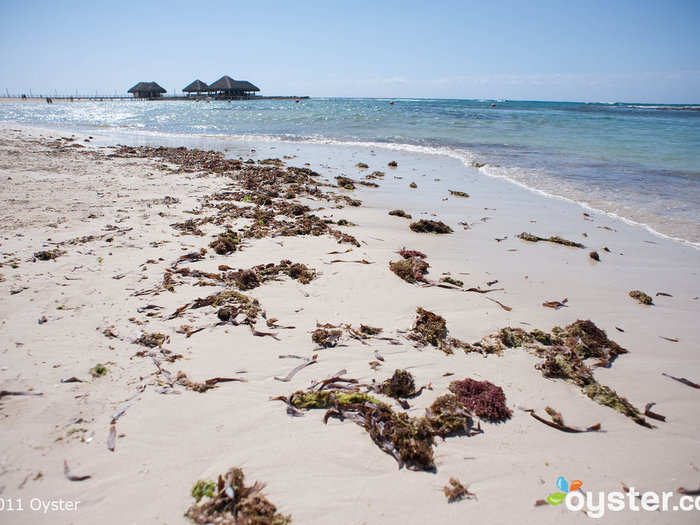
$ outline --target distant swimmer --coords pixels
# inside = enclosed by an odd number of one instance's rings
[[[297,99],[296,98],[295,103],[299,103],[299,100]]]
[[[390,101],[390,105],[394,105],[394,101]]]
[[[495,102],[494,104],[493,102],[491,105],[492,108],[495,108],[496,106]]]

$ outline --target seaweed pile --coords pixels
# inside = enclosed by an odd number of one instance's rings
[[[291,523],[291,516],[279,513],[276,507],[262,494],[265,484],[257,481],[252,485],[246,486],[243,470],[239,468],[232,468],[223,475],[219,475],[217,481],[209,480],[199,480],[193,487],[191,493],[196,502],[185,512],[185,516],[197,524],[240,525],[285,525]]]
[[[379,385],[378,391],[389,397],[397,399],[417,397],[425,387],[416,390],[415,380],[412,374],[405,370],[396,369],[393,375]]]
[[[506,420],[510,418],[512,414],[511,410],[507,408],[505,395],[501,387],[499,387],[488,381],[479,381],[469,378],[459,381],[454,381],[449,385],[449,390],[454,393],[462,404],[476,415],[482,419],[493,422]]]
[[[302,416],[300,409],[326,409],[324,424],[330,418],[349,419],[365,429],[378,447],[386,453],[395,458],[400,468],[405,467],[411,470],[435,471],[434,454],[435,436],[444,437],[455,435],[471,435],[481,432],[479,427],[474,428],[471,413],[451,394],[446,394],[437,398],[423,417],[415,418],[403,412],[398,413],[387,404],[359,389],[364,386],[366,390],[372,390],[370,385],[362,385],[355,379],[349,379],[341,377],[346,371],[341,371],[336,376],[314,383],[309,389],[297,391],[288,397],[280,396],[274,399],[287,403],[289,415]]]
[[[225,159],[223,153],[182,148],[122,147],[112,156],[119,157],[155,158],[179,166],[174,172],[212,172],[232,180],[231,187],[207,197],[202,201],[202,209],[209,208],[216,210],[216,215],[193,219],[173,226],[181,231],[198,235],[199,227],[205,223],[224,225],[235,219],[248,219],[253,222],[236,232],[228,228],[214,242],[212,246],[218,254],[228,254],[233,252],[242,239],[251,239],[271,236],[330,235],[336,238],[339,243],[349,243],[359,247],[359,243],[354,237],[334,229],[311,212],[310,207],[289,201],[297,197],[304,196],[352,206],[360,206],[361,202],[346,196],[322,192],[319,188],[323,186],[332,187],[319,181],[320,174],[307,168],[297,167],[284,167],[282,162],[277,159],[268,159],[257,164],[233,159]],[[351,184],[355,181],[345,178],[337,183],[342,186]],[[203,210],[192,210],[192,214],[199,215]]]
[[[427,283],[425,276],[430,265],[424,260],[427,256],[423,253],[415,250],[408,250],[404,248],[398,253],[403,257],[398,261],[389,261],[389,269],[399,277],[405,281],[413,284],[417,282]]]
[[[355,328],[349,323],[334,325],[330,323],[321,324],[317,322],[317,327],[311,334],[312,341],[323,348],[329,348],[337,346],[344,334],[349,338],[357,340],[364,344],[369,344],[365,341],[372,339],[387,341],[392,344],[400,344],[397,340],[391,337],[380,336],[384,329],[367,325],[361,324],[359,329]]]
[[[412,217],[411,215],[406,213],[404,210],[400,209],[395,209],[397,210],[392,210],[388,212],[388,215],[392,216],[403,217],[401,218],[411,219]]]
[[[651,297],[642,291],[638,290],[634,290],[629,292],[629,296],[634,299],[635,299],[640,303],[646,305],[653,305],[653,301]]]
[[[427,233],[444,234],[453,233],[452,229],[441,221],[428,220],[424,219],[419,220],[410,224],[410,229],[415,232],[422,233]]]

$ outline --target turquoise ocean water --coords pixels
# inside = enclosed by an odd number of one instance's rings
[[[186,101],[133,102],[129,101],[57,103],[1,103],[0,120],[107,132],[131,133],[154,140],[161,134],[230,136],[234,139],[277,140],[362,144],[454,156],[468,165],[478,164],[484,176],[505,177],[517,183],[551,195],[570,199],[647,226],[662,234],[700,244],[700,106],[505,101],[401,99],[355,99],[322,98],[299,101],[280,100],[192,102]]]

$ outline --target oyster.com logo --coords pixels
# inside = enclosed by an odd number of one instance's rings
[[[574,480],[569,484],[563,476],[559,476],[556,481],[556,487],[560,490],[547,496],[546,501],[552,505],[559,505],[565,500],[568,493],[578,490],[582,486],[582,482],[579,480]]]

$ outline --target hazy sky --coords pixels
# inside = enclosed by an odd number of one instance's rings
[[[0,0],[0,92],[39,92],[123,94],[136,82],[156,80],[169,92],[180,90],[196,77],[210,84],[224,74],[256,83],[265,95],[388,97],[497,98],[551,100],[700,103],[700,0],[571,1],[359,1],[279,2],[259,0],[231,1],[206,0],[166,1]]]

